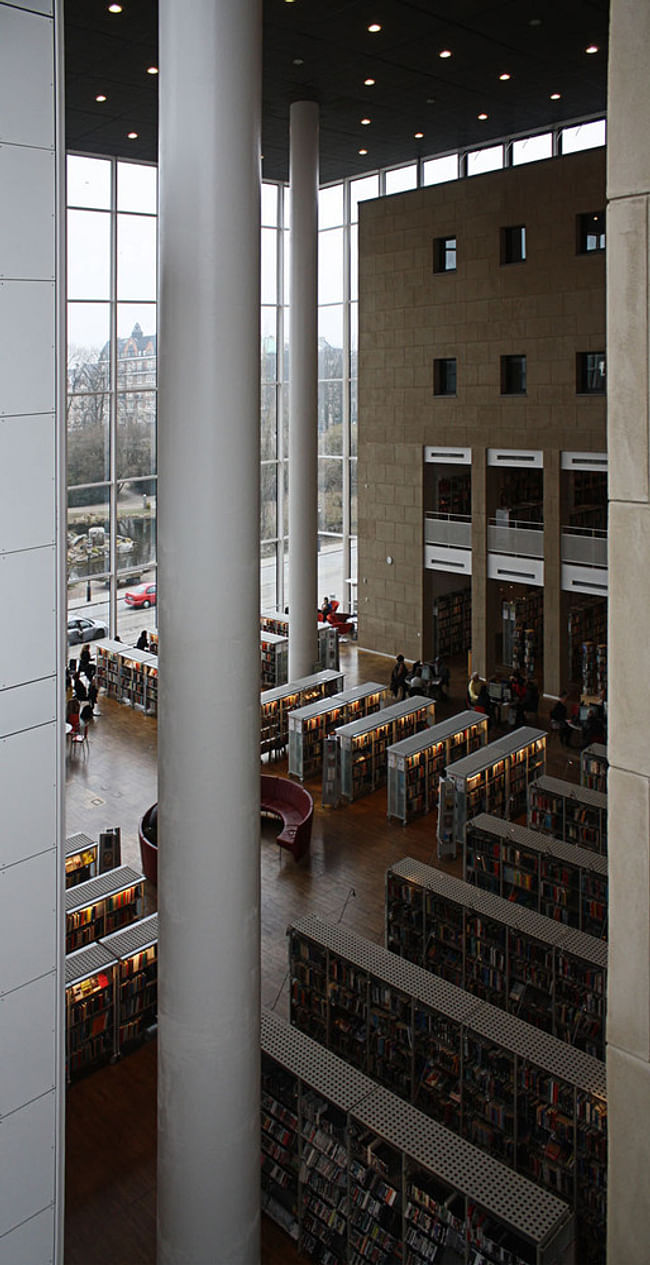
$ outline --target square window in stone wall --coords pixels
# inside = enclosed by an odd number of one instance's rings
[[[439,396],[455,396],[457,392],[457,363],[456,358],[440,358],[434,360],[434,395]]]
[[[437,273],[456,271],[457,263],[457,244],[455,236],[434,238],[433,271]]]
[[[522,225],[505,227],[501,229],[501,265],[526,261],[526,228]]]
[[[576,389],[578,394],[604,394],[606,382],[606,359],[604,350],[594,352],[582,352],[577,354],[576,362],[577,366],[576,381]]]
[[[507,355],[501,357],[501,395],[521,395],[526,394],[526,355]]]
[[[577,253],[585,254],[600,253],[604,252],[606,240],[606,225],[605,210],[584,213],[577,216]]]

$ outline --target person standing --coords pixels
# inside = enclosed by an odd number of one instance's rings
[[[398,654],[392,670],[390,681],[390,689],[396,700],[404,699],[406,690],[407,667],[404,658],[403,654]]]

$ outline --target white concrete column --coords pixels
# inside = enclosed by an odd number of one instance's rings
[[[159,1056],[158,1265],[252,1265],[259,1257],[259,323],[261,8],[260,1],[160,0],[160,172],[159,511],[158,526],[160,661],[159,752]]]
[[[650,98],[647,53],[650,42],[650,8],[645,0],[611,0],[608,133],[607,312],[608,443],[610,482],[609,557],[609,759],[610,937],[608,1019],[609,1170],[608,1265],[646,1265],[650,1241],[650,728],[646,689],[642,687],[650,623],[650,502],[649,381],[650,143],[647,126]]]
[[[319,597],[317,593],[317,461],[318,360],[317,337],[318,179],[318,105],[311,100],[293,103],[290,109],[290,403],[289,420],[289,494],[288,515],[289,537],[289,680],[309,674],[318,656],[316,626]]]

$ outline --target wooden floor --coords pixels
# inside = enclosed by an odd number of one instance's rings
[[[156,1048],[155,1040],[116,1064],[92,1073],[68,1089],[66,1161],[66,1265],[154,1265],[155,1249]],[[320,781],[305,783],[314,796],[315,814],[310,853],[297,864],[274,844],[275,828],[264,825],[261,850],[262,906],[262,1005],[288,1018],[287,924],[309,912],[344,926],[376,942],[383,942],[384,875],[387,867],[406,855],[436,865],[435,819],[430,815],[405,827],[386,818],[386,789],[380,790],[352,805],[334,810],[320,808]],[[136,826],[143,811],[157,798],[156,720],[101,697],[101,717],[94,722],[88,758],[68,762],[66,834],[83,831],[94,838],[104,827],[120,825],[122,832],[122,861],[140,866]],[[346,687],[370,680],[389,680],[391,660],[362,651],[352,642],[340,645]],[[299,1259],[291,1239],[263,1217],[263,1265],[286,1265]],[[548,772],[578,782],[579,755],[563,750],[554,737],[549,743]],[[438,720],[464,709],[465,676],[461,662],[452,666],[451,700],[438,708]],[[450,872],[460,874],[460,861],[439,864]],[[148,895],[147,913],[156,908],[154,887]],[[286,761],[276,761],[272,771],[286,773]],[[217,1254],[207,1265],[231,1265]],[[540,725],[547,727],[547,711],[541,710]]]

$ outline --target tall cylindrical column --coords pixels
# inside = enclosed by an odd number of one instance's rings
[[[290,110],[290,359],[289,468],[289,678],[296,679],[310,673],[317,656],[316,620],[317,616],[317,392],[318,370],[317,347],[317,238],[318,214],[318,105],[310,101],[294,102]]]
[[[158,545],[160,609],[159,793],[159,1060],[158,1265],[201,1265],[218,1260],[247,1265],[259,1258],[259,319],[261,2],[234,0],[160,0],[160,175],[159,500]]]

